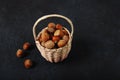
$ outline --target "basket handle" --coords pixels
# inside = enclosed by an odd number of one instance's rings
[[[70,25],[71,27],[71,34],[70,34],[72,39],[74,30],[72,21],[68,18],[64,16],[57,14],[49,14],[51,15],[46,15],[42,17],[39,18],[35,23],[33,27],[33,34],[35,41],[37,37],[36,34],[36,30],[35,30],[38,23],[43,20],[51,17],[56,17],[65,19]]]

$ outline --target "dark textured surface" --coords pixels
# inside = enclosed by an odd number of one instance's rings
[[[120,79],[120,24],[120,1],[118,0],[63,0],[11,0],[0,0],[0,80],[89,80],[94,80],[92,79],[99,80],[107,79],[112,80]],[[29,51],[28,50],[29,55],[21,59],[16,58],[16,51],[18,48],[22,48],[22,46],[25,41],[29,41],[31,43],[35,46],[32,33],[32,27],[35,21],[40,17],[47,14],[51,14],[52,13],[57,13],[68,17],[73,21],[75,30],[73,42],[72,49],[68,58],[64,61],[60,63],[56,64],[52,64],[46,61],[39,55],[39,51],[35,48]],[[28,70],[25,69],[23,65],[23,61],[27,58],[29,58],[36,62],[36,66]]]

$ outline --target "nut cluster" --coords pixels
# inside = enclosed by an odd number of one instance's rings
[[[23,57],[25,54],[24,55],[24,50],[28,50],[30,48],[31,44],[29,42],[25,42],[23,45],[23,51],[22,49],[18,49],[16,53],[16,56],[19,58]]]
[[[69,37],[68,33],[61,24],[56,24],[52,22],[48,24],[47,28],[44,29],[41,34],[38,40],[39,40],[41,45],[44,47],[48,48],[49,49],[58,48],[62,47],[66,45],[69,39]]]
[[[28,50],[31,46],[32,45],[28,42],[25,42],[23,45],[23,51],[22,49],[18,49],[16,53],[16,56],[19,58],[24,57],[26,53],[25,54],[25,50]],[[27,69],[31,68],[33,64],[32,60],[30,59],[25,59],[24,63],[24,67]]]

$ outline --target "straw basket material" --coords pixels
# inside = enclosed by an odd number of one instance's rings
[[[51,15],[46,15],[38,19],[35,23],[33,27],[33,34],[36,45],[42,56],[48,61],[52,63],[55,62],[56,63],[62,61],[66,58],[67,58],[68,55],[71,49],[72,40],[73,36],[73,30],[74,32],[72,21],[68,18],[64,16],[56,14],[49,14]],[[39,37],[42,31],[38,33],[40,34],[36,35],[36,27],[40,21],[44,20],[48,18],[52,18],[51,17],[61,18],[65,20],[70,24],[71,28],[71,33],[69,32],[67,28],[64,27],[64,29],[68,32],[69,36],[69,40],[67,44],[63,47],[55,49],[48,49],[42,46],[41,45],[39,41],[38,40]],[[43,31],[45,29],[44,27]]]

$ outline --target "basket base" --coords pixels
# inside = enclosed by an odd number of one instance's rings
[[[54,49],[50,49],[44,48],[44,47],[40,45],[39,41],[36,41],[36,45],[42,56],[44,58],[48,61],[52,63],[57,63],[62,61],[67,58],[69,53],[71,49],[71,44],[68,44],[62,48]],[[69,46],[69,47],[68,48],[68,46]]]

